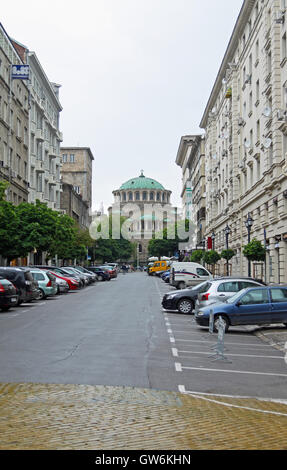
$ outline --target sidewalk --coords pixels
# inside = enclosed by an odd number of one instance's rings
[[[135,450],[241,450],[287,449],[287,404],[253,399],[194,396],[179,393],[120,387],[90,386],[82,385],[22,384],[0,384],[0,450]]]
[[[248,331],[253,333],[263,341],[269,343],[273,347],[279,350],[287,353],[287,328],[282,325],[275,324],[264,327],[250,326],[245,327]]]

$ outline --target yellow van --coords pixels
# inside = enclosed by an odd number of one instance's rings
[[[149,275],[158,275],[170,269],[170,261],[155,261],[152,266],[149,267],[148,272]]]

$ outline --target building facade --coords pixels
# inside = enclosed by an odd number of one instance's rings
[[[61,147],[61,157],[62,161],[61,176],[61,181],[63,185],[64,193],[61,199],[61,209],[66,211],[68,215],[72,216],[76,220],[78,219],[80,226],[87,228],[91,220],[90,217],[90,212],[92,205],[92,178],[94,157],[89,147]]]
[[[205,244],[205,229],[206,207],[206,193],[205,170],[205,141],[203,135],[190,135],[182,137],[180,143],[176,159],[176,164],[182,168],[182,190],[181,195],[183,207],[184,218],[190,220],[193,224],[195,231],[195,236],[191,244],[188,248],[190,250],[204,248]]]
[[[21,65],[23,62],[4,28],[0,22],[0,178],[10,184],[7,190],[7,200],[16,205],[22,202],[28,202],[29,178],[29,160],[28,153],[29,139],[28,135],[29,121],[29,93],[27,80],[12,79],[11,70],[11,65]]]
[[[242,7],[202,119],[200,126],[205,130],[206,180],[206,238],[215,235],[214,246],[219,253],[227,244],[237,253],[230,263],[233,274],[247,275],[247,260],[243,255],[243,247],[250,239],[257,238],[267,249],[266,263],[253,263],[251,274],[262,278],[269,282],[287,282],[287,118],[287,65],[286,18],[285,1],[275,0],[258,1],[254,0],[245,0]],[[246,223],[248,216],[252,223],[249,236]],[[225,230],[228,226],[231,232],[227,238]],[[224,266],[220,265],[220,272],[224,273]]]
[[[60,194],[61,190],[60,179],[60,143],[62,140],[62,135],[59,128],[59,118],[62,108],[59,101],[59,90],[60,86],[49,81],[35,53],[28,50],[28,48],[17,41],[12,40],[14,46],[23,60],[29,67],[30,78],[29,83],[29,160],[28,171],[29,191],[28,202],[33,203],[38,199],[42,202],[46,203],[48,207],[54,210],[60,210]]]
[[[129,235],[130,241],[136,243],[137,257],[139,263],[146,263],[149,256],[148,249],[149,242],[155,234],[161,232],[170,219],[172,211],[170,199],[171,195],[171,191],[165,189],[163,185],[155,180],[144,176],[143,171],[140,176],[133,178],[122,184],[120,188],[113,191],[114,199],[114,203],[108,213],[119,214],[130,219]]]

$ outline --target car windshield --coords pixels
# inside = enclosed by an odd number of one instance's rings
[[[199,293],[203,293],[207,291],[210,288],[211,284],[210,282],[206,282],[206,281],[190,288],[190,290],[195,291]]]
[[[233,295],[227,299],[226,298],[226,303],[231,304],[232,304],[237,301],[237,299],[241,297],[242,293],[247,289],[242,289],[242,290]]]

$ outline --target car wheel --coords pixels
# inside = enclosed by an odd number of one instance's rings
[[[185,289],[186,285],[185,287],[185,281],[184,283],[183,281],[178,284],[178,289],[183,290],[181,289]]]
[[[218,317],[221,317],[223,322],[224,322],[225,328],[225,332],[227,332],[230,326],[228,318],[224,315],[217,315],[214,320],[214,331],[218,333],[219,328],[219,324],[220,318]]]
[[[186,314],[190,314],[192,311],[194,307],[194,305],[192,301],[188,299],[183,299],[181,300],[180,300],[177,307],[180,313]]]
[[[287,323],[284,323],[284,325],[287,329]]]
[[[1,307],[1,310],[3,311],[7,311],[12,307],[9,306],[7,307]]]
[[[103,276],[99,275],[98,276],[98,281],[103,281]]]
[[[44,291],[41,289],[39,289],[38,297],[37,300],[43,300],[45,297]]]

